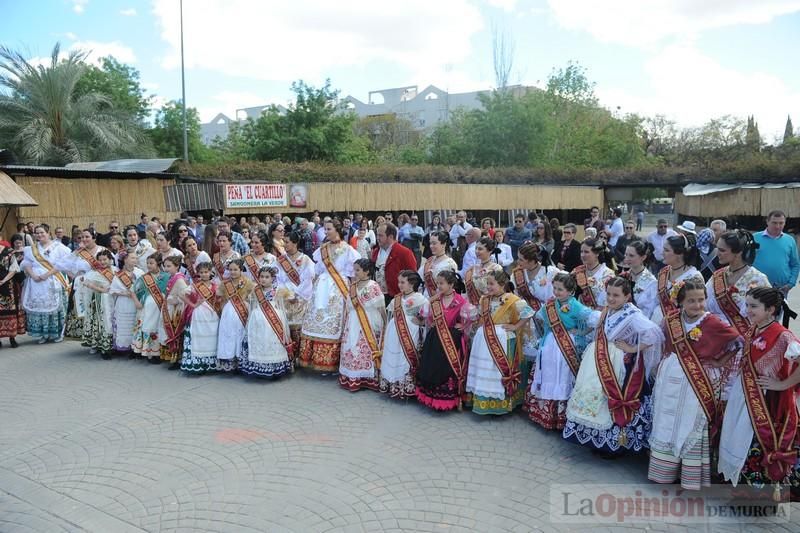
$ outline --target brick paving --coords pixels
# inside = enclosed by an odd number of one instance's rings
[[[465,532],[587,530],[585,526],[551,523],[549,516],[550,483],[647,483],[645,459],[598,460],[586,449],[564,442],[559,435],[537,429],[521,415],[485,419],[468,413],[435,413],[412,402],[398,402],[369,391],[352,394],[340,389],[334,380],[299,373],[279,381],[258,381],[232,375],[189,376],[125,358],[104,361],[72,342],[38,346],[25,336],[19,349],[0,348],[0,532],[265,532],[396,531]],[[798,531],[800,508],[795,506],[795,523],[762,527],[766,531]],[[684,527],[654,522],[647,527],[655,531],[689,531]],[[749,526],[702,529],[709,531],[755,531]],[[637,524],[596,531],[632,531],[645,525]]]

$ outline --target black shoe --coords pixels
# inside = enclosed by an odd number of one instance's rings
[[[110,360],[112,357],[111,353],[104,351],[102,351],[101,354],[102,359],[105,360]]]
[[[12,348],[16,348],[18,347],[18,343],[16,342],[15,338],[10,338],[10,345]]]
[[[176,370],[180,368],[180,363],[178,362],[177,362],[170,364],[171,365],[167,368],[170,370]]]
[[[128,359],[131,360],[136,358],[137,356],[137,354],[136,353],[131,351],[128,355]]]
[[[160,358],[156,357],[150,357],[152,358],[148,358],[148,363],[156,365],[161,363],[161,362]]]

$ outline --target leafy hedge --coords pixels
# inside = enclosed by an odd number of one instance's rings
[[[342,165],[315,162],[287,163],[272,161],[246,161],[235,163],[205,163],[186,165],[181,163],[175,168],[184,178],[223,181],[265,180],[275,182],[348,182],[383,183],[392,182],[532,185],[537,184],[570,185],[628,185],[650,187],[685,184],[690,182],[711,183],[744,182],[781,182],[800,181],[800,161],[780,161],[757,159],[718,164],[706,167],[670,167],[659,164],[648,164],[617,169],[587,169],[496,167],[482,168],[436,165],[393,166],[389,165]]]

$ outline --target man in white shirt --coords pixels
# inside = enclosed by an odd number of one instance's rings
[[[652,244],[654,248],[654,261],[651,266],[652,271],[655,275],[663,268],[664,264],[663,248],[667,238],[677,235],[677,233],[669,227],[667,221],[664,219],[659,219],[657,223],[657,230],[648,235],[646,240]]]
[[[455,249],[458,245],[458,239],[462,237],[466,237],[467,232],[474,227],[466,221],[466,211],[459,211],[456,215],[456,224],[453,225],[450,231],[450,236],[452,245]]]
[[[328,216],[324,217],[322,224],[321,222],[316,229],[316,240],[315,247],[317,248],[322,245],[325,239],[325,228],[324,226],[326,222],[330,222],[331,218]]]
[[[621,218],[622,214],[622,210],[618,207],[613,210],[612,215],[612,222],[609,228],[610,236],[608,245],[613,249],[615,247],[620,236],[624,235],[624,225]]]
[[[462,268],[460,272],[462,279],[468,270],[478,263],[478,260],[475,251],[476,244],[482,235],[479,229],[471,227],[466,233],[465,237],[467,248],[463,258]]]

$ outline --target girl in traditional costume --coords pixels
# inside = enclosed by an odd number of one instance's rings
[[[30,246],[24,248],[24,257],[20,265],[26,274],[21,300],[22,306],[26,312],[28,334],[41,344],[51,340],[58,342],[63,341],[67,311],[69,288],[69,282],[58,266],[69,261],[70,255],[69,249],[60,242],[51,240],[48,225],[35,226],[34,232],[37,242]]]
[[[157,252],[161,254],[162,260],[162,269],[165,265],[164,262],[169,257],[177,257],[182,265],[183,261],[183,253],[180,249],[173,247],[168,235],[164,232],[159,232],[155,238],[156,245],[155,247]]]
[[[389,321],[383,339],[381,363],[380,391],[390,395],[388,396],[402,399],[416,396],[415,374],[419,361],[419,353],[424,337],[424,322],[421,318],[422,309],[428,301],[419,291],[423,281],[419,274],[412,270],[403,270],[398,277],[398,288],[400,292],[387,307]]]
[[[186,306],[192,306],[191,321],[184,333],[184,340],[181,364],[181,370],[190,373],[203,373],[218,369],[216,353],[218,340],[219,318],[218,309],[217,284],[212,281],[213,273],[213,267],[211,262],[197,264],[195,269],[198,279],[193,284],[185,299]]]
[[[482,296],[488,294],[488,287],[489,279],[495,272],[503,270],[502,266],[493,261],[493,253],[496,248],[496,242],[488,237],[481,237],[477,242],[475,248],[475,255],[478,261],[475,265],[465,271],[465,275],[464,280],[466,289],[466,293],[470,304],[474,306],[478,305]]]
[[[162,261],[161,255],[157,252],[147,257],[147,265],[148,271],[134,283],[135,298],[137,303],[141,306],[136,326],[134,330],[132,348],[134,352],[147,359],[149,363],[160,364],[161,345],[158,334],[162,315],[161,307],[164,303],[166,288],[169,279],[169,275],[161,271]]]
[[[780,501],[780,489],[790,488],[792,501],[796,501],[800,487],[800,432],[798,428],[797,386],[800,381],[800,340],[776,321],[783,304],[783,295],[777,288],[758,287],[748,290],[746,297],[747,314],[752,326],[746,337],[741,375],[732,385],[725,411],[720,437],[718,471],[735,486],[741,482],[760,489],[772,484],[775,500]]]
[[[423,281],[424,287],[423,294],[426,298],[430,298],[437,293],[437,285],[436,278],[441,271],[446,270],[457,272],[459,267],[449,254],[450,242],[451,242],[447,233],[443,231],[435,231],[429,234],[429,246],[432,256],[426,259],[424,263],[420,268],[418,272]]]
[[[465,347],[462,338],[467,318],[464,311],[468,301],[460,295],[464,290],[463,282],[456,272],[449,270],[442,270],[436,275],[437,291],[422,309],[422,314],[427,320],[428,330],[422,349],[416,376],[416,395],[418,402],[436,410],[445,411],[460,408],[466,382],[467,360]]]
[[[185,304],[185,297],[189,291],[189,280],[180,272],[182,258],[174,255],[164,259],[162,269],[170,276],[167,284],[165,301],[162,307],[162,318],[159,329],[159,339],[162,345],[160,356],[163,361],[170,363],[169,370],[175,370],[179,368],[183,350],[183,335],[191,316],[191,307],[187,308]]]
[[[704,282],[702,275],[696,268],[699,254],[695,246],[696,240],[694,236],[690,234],[669,237],[664,241],[663,254],[665,267],[660,270],[657,277],[657,295],[659,304],[654,310],[652,317],[653,322],[660,325],[669,313],[678,310],[671,296],[673,285],[682,283],[691,279],[699,280]]]
[[[20,302],[14,286],[15,282],[14,278],[21,270],[10,242],[0,240],[0,339],[8,337],[12,348],[17,348],[16,336],[25,333],[24,321],[20,320],[18,309]]]
[[[632,292],[630,282],[622,277],[615,277],[607,284],[607,306],[600,316],[595,339],[584,351],[574,387],[568,401],[566,416],[567,421],[563,431],[564,438],[592,448],[607,456],[626,451],[640,452],[648,447],[652,410],[651,389],[649,385],[650,374],[659,362],[664,338],[660,327],[651,322],[630,300]]]
[[[283,295],[283,301],[292,340],[292,349],[289,355],[290,359],[294,364],[299,354],[302,324],[313,294],[313,285],[315,273],[315,266],[313,260],[302,252],[304,244],[302,233],[293,230],[283,241],[283,248],[277,247],[274,250],[277,255],[277,265],[278,269],[277,280],[278,291]]]
[[[624,263],[628,270],[621,275],[630,281],[632,288],[632,303],[638,307],[647,318],[651,318],[658,304],[657,288],[658,283],[656,278],[648,268],[653,259],[653,245],[645,241],[633,241],[625,248]]]
[[[588,344],[588,338],[598,321],[600,313],[580,303],[575,297],[577,285],[574,275],[559,272],[552,281],[554,298],[548,301],[535,315],[534,322],[541,340],[539,352],[532,375],[532,379],[526,405],[529,418],[535,423],[547,429],[563,429],[566,423],[566,406],[574,385],[580,362],[579,358]]]
[[[275,267],[277,263],[276,257],[273,254],[266,252],[265,245],[268,241],[266,232],[256,232],[254,231],[250,240],[250,246],[251,252],[242,257],[245,267],[245,275],[255,283],[258,283],[259,273],[264,266]]]
[[[477,312],[477,328],[470,353],[466,387],[466,391],[472,394],[472,409],[474,413],[500,415],[509,413],[516,407],[523,403],[527,371],[521,345],[516,332],[522,331],[534,314],[533,309],[522,299],[513,294],[513,286],[510,282],[509,277],[503,270],[496,270],[488,277],[487,294],[481,298]]]
[[[291,339],[281,297],[277,295],[277,290],[273,283],[277,274],[277,267],[265,266],[260,269],[258,276],[258,285],[250,295],[250,308],[246,333],[238,360],[239,370],[242,374],[263,377],[278,377],[292,371],[292,366],[288,355],[291,350]]]
[[[200,279],[199,273],[197,269],[200,264],[208,263],[212,262],[210,256],[204,251],[199,249],[197,241],[194,237],[188,236],[183,240],[184,258],[184,262],[190,283],[194,283]]]
[[[113,336],[112,341],[113,349],[119,352],[127,352],[133,357],[132,347],[134,330],[136,326],[138,310],[136,306],[134,284],[144,273],[138,266],[138,257],[133,253],[126,253],[123,259],[123,268],[116,275],[112,281],[109,292],[113,300],[112,325]]]
[[[100,251],[105,250],[105,248],[96,244],[96,235],[93,229],[86,229],[81,232],[81,245],[63,262],[58,266],[68,272],[73,279],[72,286],[72,307],[67,319],[65,333],[66,337],[83,339],[85,327],[84,321],[91,292],[84,287],[84,275],[97,266],[96,258]]]
[[[243,274],[244,264],[243,259],[233,259],[228,264],[227,271],[230,276],[219,284],[217,292],[222,304],[222,309],[219,326],[217,349],[218,370],[227,371],[236,370],[237,361],[240,356],[249,314],[248,299],[254,287],[254,283]]]
[[[214,266],[217,283],[221,286],[224,279],[228,279],[228,266],[232,261],[240,258],[240,254],[232,248],[231,234],[226,231],[220,231],[216,237],[216,241],[219,248],[218,252],[214,253],[212,261]]]
[[[606,295],[605,288],[606,283],[615,276],[615,271],[608,266],[613,260],[613,254],[603,238],[585,238],[581,245],[581,258],[582,264],[571,271],[575,278],[580,294],[579,298],[582,304],[594,310],[600,310],[606,305],[605,299]]]
[[[299,358],[299,366],[319,371],[325,374],[338,371],[345,318],[346,303],[350,298],[350,280],[353,275],[355,261],[361,258],[358,252],[342,240],[344,233],[341,223],[337,221],[327,221],[324,225],[327,242],[323,243],[314,253],[313,258],[316,264],[316,278],[314,282],[312,300],[305,315],[301,333],[301,344]]]
[[[682,487],[691,490],[699,490],[710,485],[711,444],[715,439],[721,418],[720,399],[734,355],[741,349],[741,338],[736,330],[705,310],[706,296],[704,280],[693,277],[673,285],[673,298],[679,311],[669,313],[665,319],[665,356],[659,365],[654,387],[652,431],[649,442],[651,451],[648,474],[649,479],[658,483],[673,483],[679,478]],[[709,373],[708,368],[717,367],[721,372]]]
[[[83,285],[87,295],[84,322],[84,331],[81,344],[90,348],[90,354],[101,353],[103,359],[110,359],[113,342],[113,328],[112,324],[113,302],[110,288],[116,274],[116,270],[113,265],[114,258],[111,250],[102,250],[97,255],[92,270],[83,275]]]
[[[365,388],[375,390],[379,389],[380,348],[386,322],[385,300],[380,286],[374,281],[375,265],[369,259],[360,259],[354,262],[354,281],[350,286],[344,331],[342,337],[341,358],[339,368],[339,385],[352,392]]]

